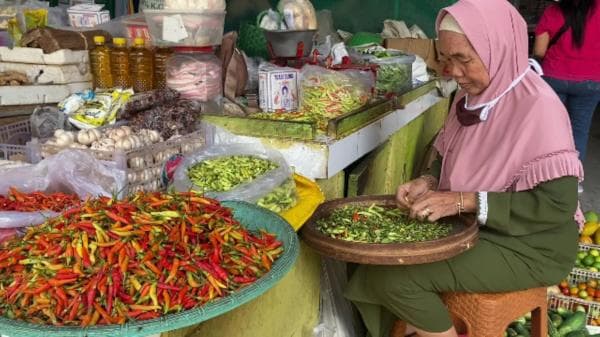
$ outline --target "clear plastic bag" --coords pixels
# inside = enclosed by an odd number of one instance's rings
[[[30,117],[32,137],[44,139],[52,137],[56,129],[63,129],[70,130],[71,128],[66,115],[54,106],[40,106],[35,109]]]
[[[181,165],[178,167],[175,173],[172,186],[177,191],[181,192],[193,190],[201,192],[204,192],[190,180],[188,173],[189,169],[195,165],[205,160],[214,159],[239,155],[246,156],[250,156],[264,159],[276,164],[276,168],[271,170],[249,182],[240,184],[225,192],[206,192],[206,196],[221,200],[239,200],[254,203],[260,202],[262,207],[272,209],[270,206],[279,207],[280,200],[275,200],[280,189],[286,190],[293,189],[290,193],[293,194],[292,199],[295,199],[295,185],[289,187],[289,179],[293,181],[291,169],[279,152],[264,147],[258,144],[233,144],[229,145],[223,145],[213,146],[185,158]],[[290,207],[295,204],[295,200],[291,200],[287,205]],[[268,196],[273,193],[273,200],[267,200]],[[271,210],[278,211],[277,209]]]
[[[278,11],[282,13],[288,30],[313,30],[317,29],[317,18],[315,8],[309,0],[281,0],[277,7]]]
[[[324,258],[322,265],[320,312],[320,321],[313,331],[313,337],[356,337],[364,335],[354,320],[354,316],[351,302],[345,299],[343,295],[343,291],[347,283],[347,270],[345,262]]]
[[[307,65],[302,68],[301,75],[300,102],[301,110],[304,114],[326,123],[326,120],[334,118],[351,112],[360,108],[368,103],[371,98],[375,79],[373,73],[365,71],[351,70],[339,71],[329,70],[322,67]]]
[[[125,172],[117,168],[116,164],[99,161],[86,152],[75,150],[64,150],[56,155],[44,160],[35,165],[11,169],[3,171],[0,183],[0,194],[6,195],[12,186],[23,192],[28,193],[39,191],[51,193],[60,192],[78,195],[82,200],[88,197],[105,196],[111,197],[121,193],[125,187],[126,177]],[[56,216],[55,212],[0,212],[0,228],[15,228],[41,224],[49,217]]]
[[[206,11],[217,12],[221,11],[225,11],[226,5],[225,0],[164,0],[164,9],[171,10],[185,10]]]

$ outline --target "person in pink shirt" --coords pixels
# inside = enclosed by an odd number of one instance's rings
[[[546,81],[551,85],[567,108],[570,116],[576,146],[581,160],[585,160],[588,138],[594,112],[600,100],[600,0],[563,0],[546,9],[536,29],[536,38],[534,48],[534,56],[543,59],[542,66]]]

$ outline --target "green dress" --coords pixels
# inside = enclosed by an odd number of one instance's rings
[[[445,332],[453,325],[448,312],[438,293],[453,291],[478,292],[505,292],[558,284],[572,269],[578,248],[578,230],[573,216],[577,206],[577,177],[563,177],[537,185],[530,191],[516,192],[488,193],[488,216],[486,224],[480,227],[479,242],[470,250],[448,260],[423,265],[393,266],[360,265],[352,276],[344,295],[356,305],[371,337],[387,337],[394,321],[401,319],[422,330],[432,332]]]

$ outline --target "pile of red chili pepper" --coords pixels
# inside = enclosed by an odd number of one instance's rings
[[[42,192],[22,193],[15,188],[11,187],[7,196],[0,195],[0,211],[13,211],[24,212],[49,211],[60,212],[70,207],[80,204],[80,200],[76,195],[72,195],[61,193],[46,194]]]
[[[264,232],[249,232],[233,218],[231,210],[222,206],[215,200],[200,197],[192,193],[168,194],[144,194],[140,193],[121,201],[105,198],[89,200],[40,226],[30,228],[24,237],[7,241],[0,246],[0,316],[42,324],[89,326],[99,324],[121,324],[131,320],[146,320],[200,306],[216,298],[225,296],[255,281],[271,269],[272,264],[283,252],[282,244],[274,235]]]

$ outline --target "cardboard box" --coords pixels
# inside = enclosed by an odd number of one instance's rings
[[[438,74],[442,74],[442,66],[439,60],[437,52],[437,41],[432,39],[399,38],[391,38],[385,40],[384,45],[387,48],[399,50],[411,54],[417,55],[424,59],[429,69],[433,70]]]
[[[83,28],[83,27],[92,28],[96,26],[111,21],[109,10],[103,10],[104,5],[88,4],[81,4],[70,7],[67,11],[69,16],[69,20],[72,27]]]

